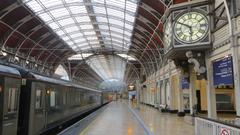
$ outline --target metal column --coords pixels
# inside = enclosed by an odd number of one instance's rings
[[[182,81],[183,77],[183,71],[180,67],[179,69],[179,80],[178,81],[179,89],[178,94],[179,92],[178,97],[178,116],[184,116],[185,114],[184,110],[183,97]]]
[[[206,60],[207,76],[207,82],[206,86],[207,85],[206,89],[207,97],[207,102],[208,114],[208,118],[217,118],[216,103],[216,96],[215,89],[213,85],[213,70],[212,63],[209,56],[209,53],[206,53]]]
[[[189,68],[190,80],[190,87],[189,92],[190,106],[190,114],[193,115],[194,113],[193,107],[196,105],[196,92],[195,88],[196,74],[194,72],[192,67]]]

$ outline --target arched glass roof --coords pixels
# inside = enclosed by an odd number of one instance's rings
[[[82,51],[99,49],[103,47],[109,49],[120,51],[128,51],[129,47],[131,44],[131,39],[133,27],[133,23],[134,23],[137,5],[137,0],[21,0],[38,16],[60,37],[74,50],[77,52],[82,52]]]
[[[96,55],[86,60],[86,61],[91,68],[104,80],[110,80],[114,79],[119,81],[123,81],[124,77],[124,73],[126,68],[126,60],[123,59],[123,58],[113,55]]]

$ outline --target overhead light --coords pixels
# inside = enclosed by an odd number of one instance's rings
[[[19,58],[17,57],[13,58],[17,61],[19,61]]]
[[[3,56],[7,56],[7,53],[6,52],[0,51],[0,55]]]

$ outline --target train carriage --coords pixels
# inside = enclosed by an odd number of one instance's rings
[[[22,75],[24,77],[25,83],[22,87],[22,90],[20,102],[20,107],[19,128],[19,135],[37,135],[42,133],[52,128],[59,126],[65,122],[101,105],[101,92],[82,87],[73,83],[44,76],[43,76],[29,72],[21,71]]]
[[[18,114],[19,106],[19,98],[21,82],[21,76],[17,69],[1,65],[0,66],[0,135],[16,135],[17,133]]]

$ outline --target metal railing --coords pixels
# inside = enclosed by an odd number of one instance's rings
[[[240,135],[240,128],[234,125],[233,125],[219,121],[206,118],[195,117],[195,135]]]

